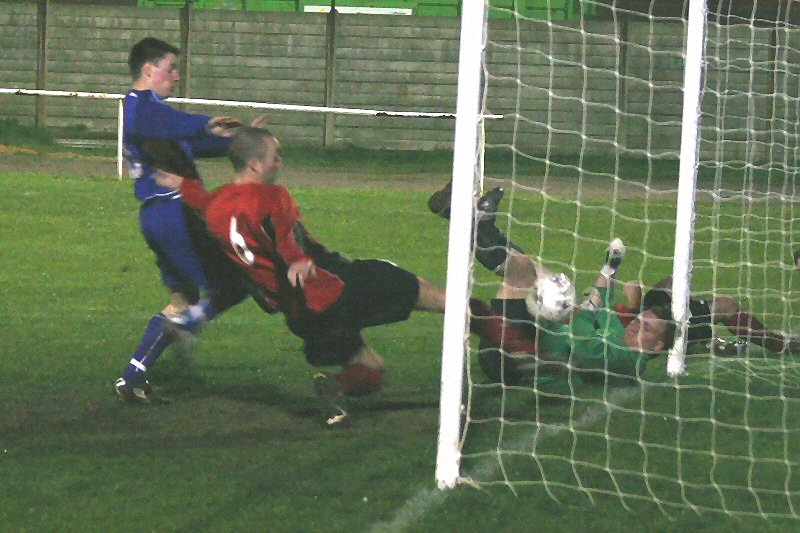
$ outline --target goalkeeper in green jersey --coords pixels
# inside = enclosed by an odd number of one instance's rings
[[[689,353],[710,353],[717,356],[728,357],[746,355],[750,352],[749,343],[762,347],[765,356],[785,354],[786,355],[800,355],[800,340],[795,336],[770,329],[757,317],[746,310],[733,297],[713,294],[702,299],[699,295],[690,295],[689,304],[690,313],[687,336]],[[667,276],[659,281],[648,291],[644,293],[642,284],[638,280],[626,282],[623,288],[626,302],[614,306],[623,324],[645,309],[656,306],[671,307],[671,298],[672,276]],[[721,337],[716,334],[714,325],[722,326],[735,337]]]
[[[478,356],[481,368],[492,381],[513,385],[532,380],[543,390],[578,384],[586,380],[620,384],[640,376],[649,360],[667,351],[672,346],[675,328],[668,308],[656,307],[642,311],[627,326],[623,326],[613,308],[614,278],[626,250],[618,238],[610,244],[605,262],[585,301],[564,315],[566,320],[552,320],[539,314],[532,316],[537,308],[531,301],[531,292],[538,279],[552,275],[507,238],[495,225],[495,212],[504,192],[500,187],[490,191],[479,200],[475,239],[475,256],[482,265],[505,278],[492,302],[493,308],[536,340],[536,353],[512,353],[488,341],[481,341]]]

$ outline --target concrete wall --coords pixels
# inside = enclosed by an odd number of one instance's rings
[[[23,88],[36,88],[38,44],[37,31],[37,9],[34,3],[0,3],[0,47],[4,52],[0,57],[0,86],[8,88],[18,87]],[[16,118],[23,122],[32,123],[35,116],[35,99],[28,97],[8,97],[0,96],[0,118]]]
[[[685,24],[678,19],[655,21],[633,19],[619,22],[602,21],[548,25],[546,21],[491,20],[487,53],[488,110],[508,118],[487,123],[487,142],[491,145],[513,144],[538,154],[573,152],[581,148],[591,153],[672,156],[679,150]],[[187,97],[319,105],[325,104],[326,48],[326,15],[317,14],[194,10],[191,14]],[[800,39],[797,30],[712,25],[709,30],[707,88],[703,106],[703,151],[710,154],[718,138],[724,137],[725,157],[745,159],[749,154],[775,158],[775,145],[784,152],[795,149]],[[459,19],[451,18],[339,15],[335,29],[335,73],[332,102],[333,106],[451,112],[455,110],[458,55]],[[50,4],[47,15],[46,69],[41,88],[122,93],[131,84],[125,63],[130,46],[145,35],[157,36],[179,45],[182,21],[178,9]],[[333,129],[334,141],[399,148],[434,148],[451,146],[454,122],[450,120],[336,116]],[[0,87],[37,88],[37,4],[2,2],[0,6],[0,41],[7,52],[0,57]],[[46,98],[46,125],[59,127],[82,124],[93,130],[112,131],[116,126],[116,102]],[[324,114],[271,112],[273,129],[286,141],[322,144]],[[32,124],[36,118],[35,97],[0,96],[0,115]],[[239,110],[189,106],[188,110],[239,115]]]

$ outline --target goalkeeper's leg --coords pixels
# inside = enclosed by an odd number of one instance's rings
[[[519,246],[512,242],[496,227],[494,219],[479,221],[476,227],[476,240],[475,257],[485,268],[499,275],[504,275],[506,272],[506,263],[512,252],[516,252],[516,255],[525,256],[524,252]]]
[[[714,296],[712,310],[712,320],[716,323],[724,324],[734,334],[742,339],[756,344],[773,353],[780,353],[787,351],[794,353],[800,351],[791,338],[787,340],[783,335],[770,330],[756,317],[741,309],[734,299],[727,296]]]

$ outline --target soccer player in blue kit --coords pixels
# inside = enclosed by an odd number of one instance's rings
[[[147,378],[147,371],[164,351],[184,331],[194,333],[203,323],[244,299],[247,293],[234,269],[208,235],[202,222],[192,213],[186,211],[177,192],[159,186],[153,179],[153,169],[147,164],[148,158],[145,142],[155,139],[178,145],[189,161],[197,157],[212,157],[225,156],[232,133],[242,121],[228,117],[216,117],[179,111],[164,102],[174,91],[180,79],[177,48],[159,39],[148,37],[137,42],[131,49],[128,62],[133,84],[124,101],[123,143],[136,197],[140,202],[140,223],[144,238],[154,253],[164,283],[170,292],[170,303],[150,319],[140,342],[121,377],[115,381],[114,388],[120,399],[136,403],[150,404],[157,402]]]

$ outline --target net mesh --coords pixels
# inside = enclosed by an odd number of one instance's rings
[[[609,497],[628,509],[640,504],[655,505],[668,516],[685,509],[796,518],[800,494],[800,367],[792,334],[798,327],[798,277],[792,253],[798,246],[794,224],[800,76],[800,27],[789,3],[710,2],[700,129],[700,150],[691,287],[692,298],[705,302],[712,313],[711,335],[690,344],[686,374],[676,381],[666,376],[666,356],[654,357],[629,380],[613,366],[588,372],[572,336],[572,355],[552,364],[521,357],[503,357],[499,378],[488,376],[481,359],[492,350],[473,342],[468,355],[465,421],[461,447],[463,480],[483,486],[504,485],[515,491],[544,490],[557,501],[571,501],[577,492],[592,501]],[[503,113],[505,121],[486,121],[483,190],[504,187],[495,224],[519,249],[554,272],[565,272],[580,290],[593,284],[612,238],[622,237],[628,250],[619,272],[614,302],[626,303],[622,281],[634,281],[646,292],[672,272],[686,32],[685,6],[640,2],[637,10],[619,8],[615,3],[577,2],[570,21],[522,9],[518,1],[515,8],[491,7],[484,60],[484,113]],[[516,281],[483,268],[476,260],[472,277],[474,295],[487,300],[508,293]],[[507,301],[494,303],[516,324],[534,320],[513,315]],[[536,330],[558,335],[561,330],[539,321]],[[519,367],[523,378],[512,379]]]

